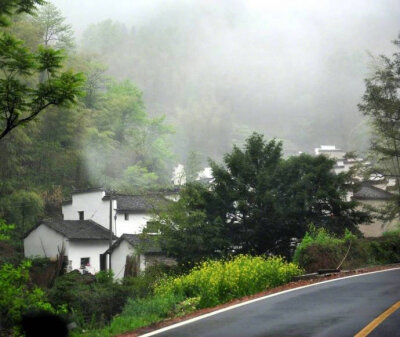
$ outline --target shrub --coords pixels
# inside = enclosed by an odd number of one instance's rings
[[[263,290],[289,282],[293,277],[302,273],[299,267],[293,263],[288,263],[279,257],[275,257],[265,258],[260,256],[256,257],[245,255],[240,255],[230,260],[222,261],[206,261],[191,270],[187,275],[169,278],[161,282],[156,286],[155,291],[156,296],[164,296],[168,294],[180,295],[185,298],[199,297],[198,308],[210,307],[240,297],[256,293]]]
[[[349,252],[342,266],[344,268],[350,269],[363,267],[369,265],[392,263],[400,261],[400,231],[386,233],[380,238],[357,239],[354,235],[347,231],[343,237],[337,237],[322,229],[315,230],[313,226],[312,226],[296,249],[293,260],[308,272],[312,272],[319,269],[332,268],[337,268],[345,256],[351,243]]]
[[[129,299],[123,311],[120,315],[115,316],[110,325],[100,330],[84,331],[82,333],[74,332],[73,336],[107,337],[116,335],[127,331],[131,331],[136,329],[159,321],[170,316],[174,315],[179,305],[184,299],[180,296],[172,294],[167,294],[162,296],[152,296],[142,299]]]
[[[370,240],[369,244],[370,244],[371,253],[375,261],[382,264],[387,263],[395,263],[400,262],[400,230],[389,232],[385,232],[383,236],[374,240]]]
[[[151,295],[154,283],[161,277],[162,273],[158,270],[155,270],[137,277],[126,278],[120,282],[114,282],[112,273],[103,271],[96,274],[95,276],[88,274],[83,275],[78,272],[72,272],[57,278],[53,287],[48,292],[49,300],[55,305],[59,305],[63,303],[68,303],[68,309],[72,319],[81,327],[92,328],[99,328],[108,323],[115,315],[120,314],[129,297],[130,298],[139,299]]]
[[[28,286],[29,282],[29,269],[31,266],[31,262],[25,259],[18,267],[7,263],[0,266],[0,327],[3,331],[0,330],[0,334],[4,333],[12,329],[17,329],[21,321],[22,314],[34,310],[43,310],[51,312],[56,312],[56,311],[51,304],[47,302],[45,294],[42,290],[36,287],[31,288]],[[58,312],[60,313],[65,311],[63,306],[60,306]]]

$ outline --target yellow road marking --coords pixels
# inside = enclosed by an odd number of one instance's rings
[[[400,308],[400,301],[399,301],[393,305],[372,321],[365,327],[359,332],[353,337],[364,337],[368,335],[380,324],[398,309]]]

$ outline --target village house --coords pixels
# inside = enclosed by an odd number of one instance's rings
[[[106,268],[104,252],[108,249],[110,240],[110,231],[92,220],[65,220],[50,219],[41,222],[35,227],[27,233],[24,239],[24,252],[26,257],[45,257],[54,260],[59,256],[63,256],[67,262],[67,270],[71,271],[75,269],[95,273]],[[111,238],[114,242],[117,238],[114,234]]]
[[[375,185],[383,184],[382,182],[374,181],[363,181],[359,190],[355,192],[352,198],[360,203],[361,207],[365,207],[371,212],[374,218],[371,224],[359,225],[359,230],[363,233],[365,237],[380,237],[384,232],[396,229],[396,225],[398,224],[398,218],[390,221],[386,221],[380,218],[378,212],[384,208],[388,201],[390,201],[393,197],[392,193]]]
[[[373,217],[372,223],[359,225],[360,232],[366,237],[379,237],[385,232],[395,229],[399,219],[388,221],[382,218],[379,213],[393,197],[391,190],[395,187],[395,179],[387,179],[379,174],[373,174],[366,181],[361,175],[355,177],[361,184],[359,190],[354,193],[349,191],[347,195],[347,200],[355,200],[360,204],[360,208],[364,208],[370,211]],[[324,155],[336,161],[336,163],[333,169],[336,174],[349,172],[349,170],[355,166],[360,164],[364,167],[368,167],[370,163],[365,161],[361,158],[347,158],[346,152],[333,145],[323,145],[315,150],[315,155]]]
[[[161,248],[154,235],[149,235],[145,238],[142,238],[140,234],[123,234],[104,254],[111,254],[111,264],[115,279],[120,279],[126,276],[135,276],[144,271],[149,267],[161,263],[168,266],[172,266],[177,263],[174,259],[166,257]]]
[[[174,193],[163,194],[159,193],[153,193],[133,195],[125,195],[116,193],[112,195],[103,188],[92,188],[73,192],[70,200],[63,202],[62,207],[63,220],[51,219],[42,222],[30,232],[26,236],[24,240],[25,257],[41,257],[56,258],[62,249],[67,257],[69,270],[78,269],[94,273],[102,270],[109,269],[107,255],[111,253],[111,268],[115,274],[124,275],[126,271],[120,272],[128,257],[138,253],[141,239],[139,235],[150,223],[153,213],[164,208],[176,197]],[[163,255],[159,247],[157,251],[147,251],[138,258],[140,268],[138,270],[143,271],[153,257],[161,259]],[[112,242],[116,245],[110,250],[110,219],[112,230]],[[110,203],[111,205],[111,218],[110,215]],[[130,249],[121,249],[125,247]]]
[[[117,236],[124,234],[138,234],[142,232],[144,228],[150,220],[153,212],[165,208],[170,201],[174,198],[174,193],[152,193],[132,195],[114,194],[112,197],[112,212],[111,216],[112,228],[113,233]],[[102,188],[90,188],[92,189],[78,190],[73,192],[70,200],[63,202],[62,208],[63,220],[85,220],[89,219],[98,223],[109,230],[110,226],[110,193]]]

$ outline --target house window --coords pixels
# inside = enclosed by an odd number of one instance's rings
[[[157,224],[157,222],[151,221],[147,221],[146,228],[147,232],[150,233],[158,233],[159,231]]]
[[[129,220],[129,213],[124,213],[124,218],[126,221]]]
[[[78,212],[79,216],[79,220],[84,220],[84,211],[80,211]]]
[[[81,264],[80,262],[81,267],[79,268],[84,269],[88,266],[90,266],[90,258],[88,257],[83,257],[85,258],[81,258]]]

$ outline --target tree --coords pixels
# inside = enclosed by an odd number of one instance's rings
[[[51,105],[61,105],[75,102],[76,96],[80,94],[80,88],[83,82],[82,74],[75,74],[70,71],[60,71],[62,67],[63,55],[61,51],[57,51],[50,48],[39,48],[37,52],[31,52],[22,41],[5,32],[0,32],[0,68],[2,72],[0,79],[0,140],[15,128],[31,121],[42,111]],[[24,1],[7,1],[0,9],[0,25],[7,24],[6,18],[16,12],[30,12],[34,9],[34,5],[42,3],[41,1]],[[39,84],[37,80],[41,73],[47,76]]]
[[[387,178],[395,179],[396,183],[397,193],[393,203],[392,216],[399,214],[400,210],[400,49],[391,58],[381,55],[378,59],[373,75],[365,80],[366,89],[359,107],[360,111],[370,119],[374,133],[371,144],[371,150],[375,166],[374,169]],[[400,46],[400,33],[398,39],[392,42],[399,48]]]
[[[204,258],[217,253],[224,255],[232,253],[278,254],[290,257],[294,240],[303,237],[309,224],[313,223],[318,227],[326,228],[335,233],[343,233],[346,228],[358,233],[357,224],[370,220],[368,214],[356,210],[357,204],[353,201],[345,201],[348,188],[349,175],[343,173],[336,175],[333,171],[334,161],[322,156],[315,157],[305,154],[286,159],[282,159],[282,144],[274,139],[266,143],[261,134],[254,134],[247,139],[243,150],[235,146],[231,152],[225,155],[223,164],[211,163],[214,180],[209,188],[189,184],[188,190],[184,189],[178,202],[171,212],[158,217],[157,221],[160,225],[161,240],[171,253],[176,249],[183,254],[190,252],[197,259],[200,255]]]
[[[207,187],[199,183],[191,182],[182,187],[178,201],[170,204],[169,209],[155,216],[154,220],[148,228],[144,230],[144,233],[154,233],[154,231],[160,231],[162,235],[158,237],[163,248],[169,255],[177,259],[178,263],[182,266],[189,268],[207,257],[212,258],[217,258],[226,255],[227,250],[229,249],[230,243],[224,223],[219,219],[214,218],[213,203],[213,195],[208,191]]]
[[[186,182],[191,182],[195,181],[201,168],[201,162],[200,158],[199,153],[192,151],[191,150],[186,161],[185,170]]]
[[[10,223],[15,224],[15,229],[14,233],[18,239],[23,238],[25,233],[35,225],[42,214],[43,216],[44,204],[42,198],[37,193],[30,191],[19,190],[14,192],[5,198],[0,199],[2,205],[0,210],[4,218]]]
[[[4,27],[10,24],[10,19],[13,15],[18,14],[25,13],[32,14],[36,8],[37,5],[45,4],[45,0],[2,0],[0,6],[0,26]]]
[[[119,83],[109,83],[107,90],[102,96],[92,125],[87,132],[86,148],[87,164],[92,176],[92,184],[124,189],[127,193],[130,185],[131,192],[135,192],[136,187],[145,188],[156,183],[163,185],[168,178],[168,170],[172,156],[167,139],[172,130],[165,122],[165,117],[150,118],[145,109],[141,92],[129,80]]]
[[[50,3],[45,3],[40,9],[38,13],[34,18],[34,22],[42,28],[43,34],[43,45],[46,47],[52,47],[56,49],[64,49],[68,50],[74,47],[74,42],[73,33],[71,25],[65,23],[65,18],[57,8],[57,7]]]

